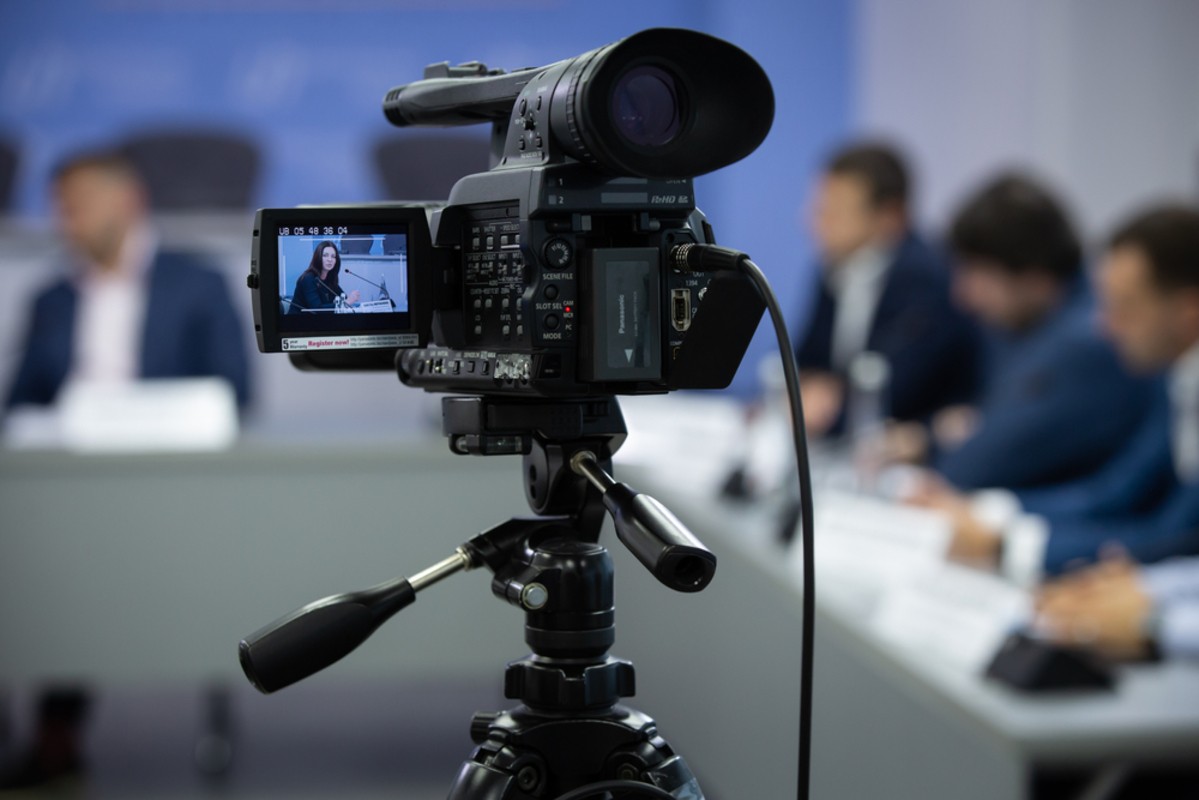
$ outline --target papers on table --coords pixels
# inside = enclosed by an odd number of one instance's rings
[[[732,468],[743,459],[744,408],[737,401],[717,395],[674,395],[620,397],[620,403],[628,430],[628,438],[615,457],[617,464],[635,464],[663,476],[662,482],[687,493],[706,498],[714,498]]]
[[[942,564],[939,569],[928,571],[922,579],[894,587],[882,597],[870,621],[871,628],[883,639],[899,647],[921,652],[924,656],[977,673],[983,671],[1008,633],[1029,615],[1031,607],[1029,595],[994,575],[951,564]]]
[[[6,419],[4,445],[14,449],[63,449],[80,452],[149,452],[222,450],[231,446],[237,438],[239,423],[234,391],[226,381],[218,378],[163,379],[110,383],[73,383],[66,386],[57,405],[51,408],[18,409]]]
[[[851,490],[855,483],[848,452],[813,452],[817,491],[815,499],[815,543],[818,602],[853,624],[864,626],[869,634],[897,648],[912,649],[955,667],[975,672],[981,671],[1004,637],[1016,624],[1028,618],[1029,596],[997,576],[960,567],[945,560],[951,537],[950,523],[942,514]],[[630,433],[615,461],[650,470],[678,496],[691,496],[702,502],[716,502],[722,485],[733,468],[741,465],[759,479],[778,474],[787,482],[768,487],[774,494],[759,497],[760,523],[740,537],[747,547],[765,549],[775,558],[778,544],[768,508],[793,493],[794,465],[789,460],[790,436],[785,425],[760,424],[747,435],[744,408],[731,399],[708,395],[673,395],[620,398]],[[791,573],[799,577],[800,547],[792,548]],[[762,457],[769,450],[775,457]]]
[[[949,521],[937,512],[902,506],[878,498],[826,490],[816,497],[816,570],[820,602],[840,609],[844,614],[868,627],[875,636],[899,648],[911,649],[969,671],[981,671],[1011,628],[1028,617],[1030,605],[1028,594],[995,575],[950,564],[944,558],[951,536]]]

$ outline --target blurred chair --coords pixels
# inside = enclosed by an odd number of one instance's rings
[[[486,171],[489,167],[490,142],[487,137],[438,134],[392,136],[378,141],[374,149],[374,160],[387,197],[396,200],[445,200],[455,182],[465,175]]]
[[[158,211],[209,210],[237,210],[249,208],[256,189],[260,168],[260,156],[257,144],[250,138],[234,133],[211,130],[165,130],[135,134],[124,141],[119,147],[139,170],[147,184],[154,209]]]
[[[12,208],[13,193],[19,160],[19,152],[15,141],[5,138],[0,138],[0,214],[8,214]]]

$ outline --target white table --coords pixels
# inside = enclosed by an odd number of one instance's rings
[[[1175,663],[1124,667],[1116,692],[1043,697],[1024,695],[923,652],[882,639],[848,594],[818,583],[815,654],[813,798],[1017,798],[1027,796],[1033,772],[1067,768],[1094,771],[1125,764],[1195,763],[1199,748],[1199,663]],[[794,795],[798,694],[800,582],[794,559],[771,541],[776,519],[766,508],[732,506],[679,490],[673,473],[629,465],[619,477],[665,502],[720,557],[716,578],[703,594],[682,598],[657,587],[630,558],[618,557],[618,650],[638,663],[645,710],[653,714],[718,797],[785,797]]]
[[[143,457],[0,453],[0,682],[22,690],[50,677],[82,677],[126,692],[241,678],[234,655],[237,639],[289,609],[328,593],[357,588],[431,565],[478,531],[525,510],[517,460],[454,457],[435,441],[394,447],[247,446],[222,454]],[[1019,798],[1035,769],[1191,759],[1199,749],[1199,666],[1176,664],[1127,668],[1116,693],[1052,699],[1027,697],[884,640],[830,587],[818,587],[813,780],[814,798]],[[716,581],[702,593],[682,596],[660,586],[607,531],[603,539],[617,562],[617,642],[613,652],[637,664],[639,695],[629,703],[651,714],[716,798],[793,796],[797,734],[800,592],[793,561],[770,544],[774,518],[763,508],[732,507],[676,489],[687,476],[675,468],[619,466],[617,477],[660,498],[718,554]],[[351,656],[312,680],[313,691],[359,681],[499,681],[503,663],[524,654],[521,614],[492,597],[487,576],[472,572],[432,588]],[[471,709],[446,709],[464,722]]]

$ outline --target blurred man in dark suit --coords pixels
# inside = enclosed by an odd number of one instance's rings
[[[889,387],[884,396],[885,414],[900,420],[923,420],[946,405],[970,400],[977,384],[977,339],[973,324],[951,304],[948,273],[942,259],[912,229],[908,211],[909,173],[897,152],[886,144],[862,143],[845,147],[829,160],[817,190],[811,225],[821,258],[819,281],[807,327],[797,346],[806,421],[812,434],[839,433],[844,425],[849,388],[849,368],[856,356],[867,351],[881,354],[889,366]]]
[[[920,501],[948,511],[955,521],[954,554],[966,560],[997,564],[1016,581],[1027,584],[1093,560],[1112,547],[1142,563],[1199,553],[1199,209],[1165,205],[1137,216],[1116,231],[1098,275],[1103,325],[1125,364],[1140,373],[1165,373],[1169,390],[1158,397],[1156,412],[1144,417],[1119,454],[1094,473],[1069,484],[1009,493],[987,491],[968,499],[943,488],[927,488]],[[1063,412],[1058,424],[1085,433],[1102,428],[1106,420],[1082,407]],[[1105,384],[1087,383],[1083,388],[1092,396],[1109,391]]]
[[[932,465],[957,488],[1046,486],[1071,480],[1094,471],[1124,447],[1147,412],[1155,387],[1151,382],[1130,376],[1120,364],[1115,352],[1097,328],[1092,290],[1084,273],[1080,243],[1060,203],[1041,184],[1015,173],[992,180],[963,204],[952,224],[949,239],[955,256],[953,283],[955,299],[980,320],[989,337],[985,387],[972,422],[938,420],[940,451],[933,454]]]
[[[72,258],[68,275],[53,282],[33,300],[22,355],[5,400],[5,407],[54,404],[68,383],[108,383],[157,378],[220,377],[229,382],[243,407],[250,397],[247,356],[241,323],[235,314],[224,278],[193,256],[160,250],[151,222],[145,187],[129,163],[116,152],[88,152],[65,161],[54,173],[53,184],[58,226]],[[77,777],[83,770],[83,732],[90,700],[87,688],[68,685],[50,686],[39,699],[37,723],[29,750],[0,768],[0,790],[33,787],[60,779]]]
[[[72,157],[56,169],[53,180],[58,225],[73,260],[70,274],[52,283],[34,299],[22,357],[6,397],[6,407],[53,404],[67,382],[112,382],[147,378],[222,377],[230,383],[243,407],[250,397],[247,354],[239,320],[235,314],[224,278],[193,256],[160,250],[150,220],[146,189],[130,164],[116,152],[98,151]]]

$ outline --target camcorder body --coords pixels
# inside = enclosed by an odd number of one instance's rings
[[[696,206],[692,178],[742,159],[762,142],[773,120],[773,93],[761,66],[737,47],[705,34],[679,29],[653,29],[549,66],[503,74],[478,64],[429,66],[423,80],[391,90],[384,99],[385,116],[398,126],[492,124],[492,168],[459,179],[445,202],[264,209],[256,217],[249,285],[254,294],[255,327],[261,352],[288,352],[294,364],[305,369],[395,369],[404,384],[435,391],[542,397],[581,397],[723,387],[732,380],[765,307],[752,283],[738,272],[689,272],[675,256],[683,245],[714,244],[713,230]]]

